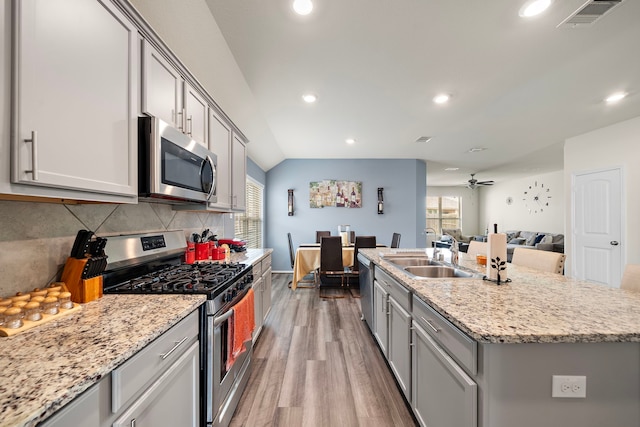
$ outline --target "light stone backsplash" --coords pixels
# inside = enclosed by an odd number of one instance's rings
[[[233,215],[218,213],[173,211],[170,205],[151,203],[140,203],[136,205],[96,204],[66,205],[61,204],[7,201],[0,201],[0,296],[4,297],[42,287],[59,279],[64,264],[71,250],[77,231],[81,229],[89,229],[102,238],[116,235],[171,230],[184,230],[185,237],[195,232],[200,233],[203,229],[208,228],[220,237],[234,237]]]

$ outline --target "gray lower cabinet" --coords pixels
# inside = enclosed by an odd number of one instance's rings
[[[40,425],[42,427],[66,427],[71,426],[94,427],[199,427],[200,419],[200,351],[198,330],[199,326],[198,311],[195,311],[103,378],[99,382]]]
[[[411,398],[411,303],[411,294],[406,288],[398,283],[382,270],[377,270],[374,288],[374,302],[375,310],[379,310],[374,316],[374,335],[383,351],[402,391],[409,402]]]
[[[374,321],[373,334],[383,354],[387,357],[388,347],[388,293],[384,287],[375,279],[374,284],[373,306],[374,304]]]
[[[254,309],[255,329],[253,335],[254,344],[261,332],[266,318],[270,311],[271,307],[272,279],[271,256],[270,254],[260,261],[253,264],[253,271],[254,281],[253,285],[254,295]]]
[[[389,336],[388,361],[402,391],[410,402],[411,396],[411,330],[411,316],[391,295],[389,298]]]
[[[113,424],[113,427],[144,427],[173,426],[198,427],[199,419],[198,394],[199,362],[199,345],[196,341],[189,348],[176,362],[171,365],[168,370],[150,386],[146,390]]]
[[[414,321],[412,335],[412,407],[415,415],[421,426],[436,427],[477,427],[477,385],[447,353],[421,326],[419,322]]]
[[[98,384],[89,389],[80,396],[42,424],[38,425],[41,427],[59,427],[82,426],[92,427],[93,426],[100,426],[99,397],[100,390]]]

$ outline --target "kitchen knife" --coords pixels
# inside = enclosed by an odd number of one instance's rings
[[[70,255],[70,257],[76,258],[80,258],[78,257],[78,253],[80,250],[80,246],[83,239],[87,230],[79,230],[74,241]]]
[[[91,237],[93,236],[93,232],[86,230],[80,230],[78,233],[78,246],[74,252],[73,250],[72,257],[77,259],[81,259],[85,258],[85,254],[89,251],[89,246]]]

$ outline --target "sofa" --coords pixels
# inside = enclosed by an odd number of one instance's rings
[[[555,233],[512,230],[504,232],[507,236],[507,259],[509,263],[511,261],[515,247],[522,247],[530,249],[534,249],[564,253],[564,235]]]

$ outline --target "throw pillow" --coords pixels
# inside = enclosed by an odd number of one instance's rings
[[[517,236],[519,232],[517,231],[507,231],[506,233],[507,241],[510,242]]]
[[[525,245],[530,246],[534,246],[535,240],[537,236],[534,234],[526,239],[525,244]]]
[[[553,243],[553,236],[551,235],[545,235],[543,239],[542,239],[540,243],[549,244]]]
[[[522,245],[525,241],[525,239],[523,238],[513,238],[508,242],[509,244]]]
[[[534,243],[534,245],[540,243],[545,237],[545,235],[541,234],[540,234],[536,236]]]

